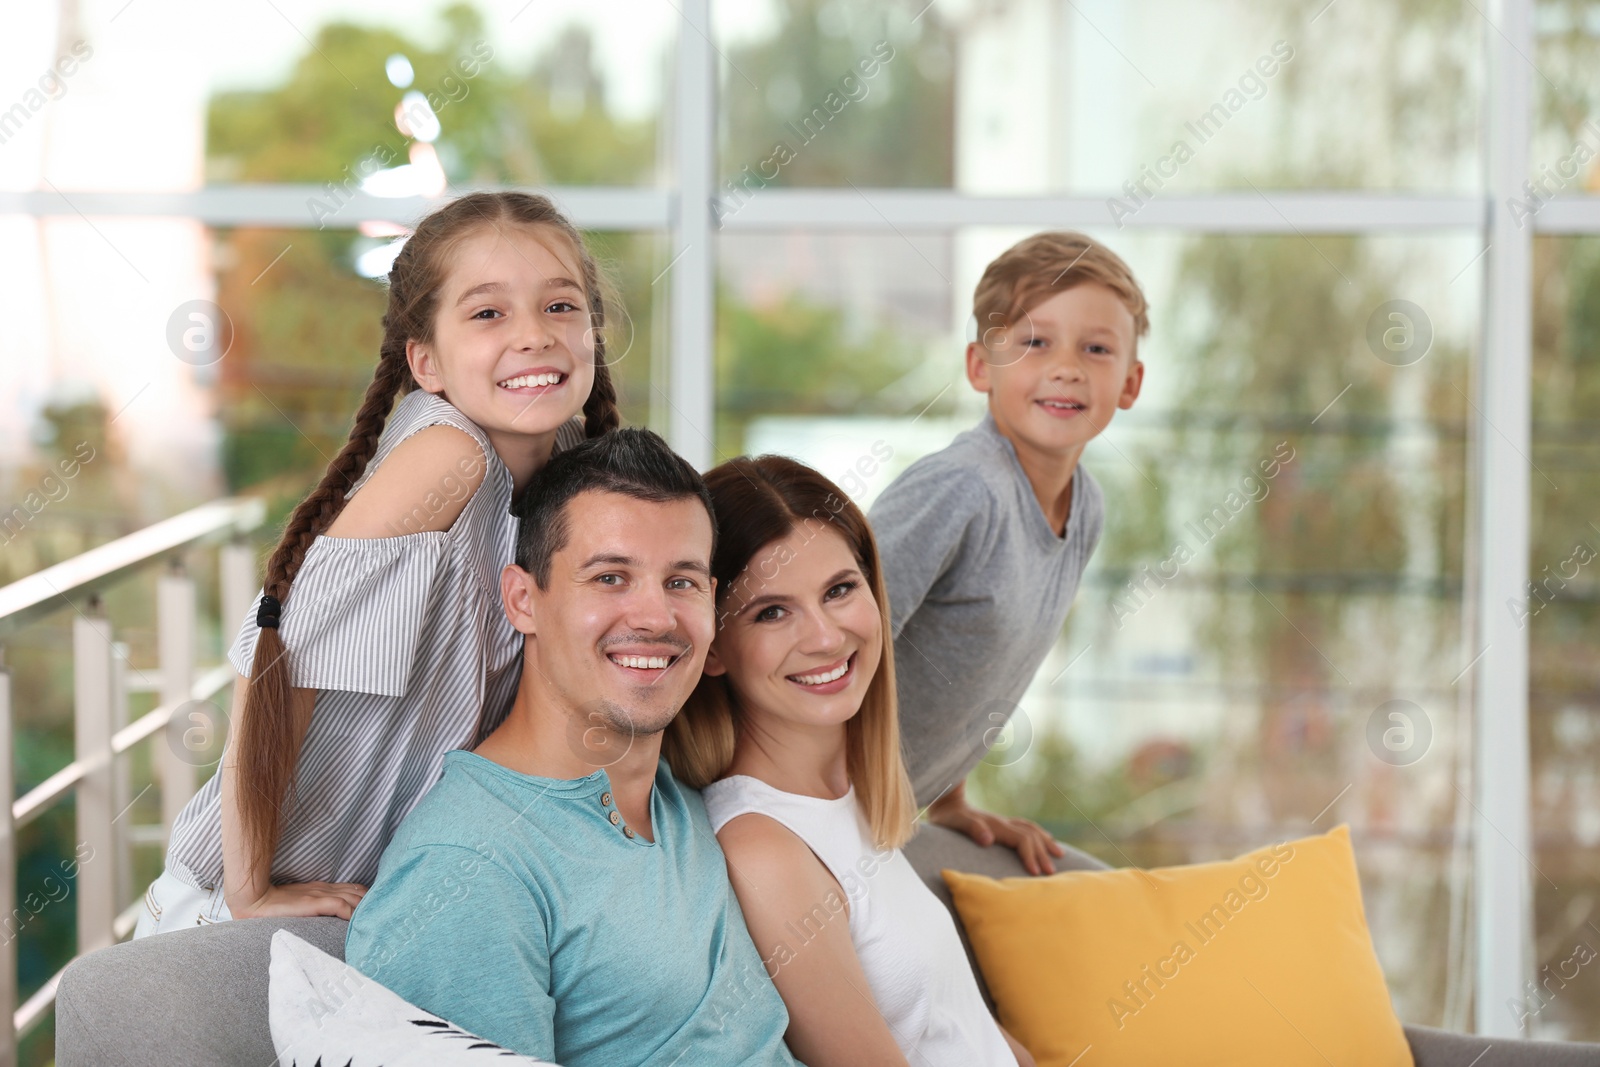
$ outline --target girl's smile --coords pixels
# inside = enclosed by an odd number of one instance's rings
[[[547,366],[526,369],[496,383],[499,389],[516,395],[533,397],[549,395],[566,384],[570,376],[567,372]]]

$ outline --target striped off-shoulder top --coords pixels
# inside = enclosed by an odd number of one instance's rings
[[[482,448],[489,469],[451,529],[375,538],[317,537],[308,549],[282,610],[280,633],[288,650],[291,685],[317,690],[312,718],[299,755],[295,804],[288,808],[270,874],[274,884],[320,881],[372,884],[383,851],[401,821],[439,777],[446,751],[473,746],[504,720],[520,678],[523,641],[502,612],[498,574],[513,559],[516,519],[509,513],[513,479],[482,430],[442,397],[419,389],[403,397],[389,418],[374,457],[347,496],[353,495],[401,442],[430,425],[449,425],[468,433]],[[173,824],[166,869],[200,889],[221,885],[220,766]],[[258,635],[253,602],[228,657],[239,672],[249,677]],[[584,439],[583,423],[575,417],[557,431],[556,452]],[[447,497],[453,485],[443,483],[430,491]]]

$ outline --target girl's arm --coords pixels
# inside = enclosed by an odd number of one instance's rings
[[[437,424],[418,431],[397,446],[334,519],[325,533],[335,537],[372,538],[449,530],[487,475],[485,457],[476,442],[462,430]],[[220,788],[225,899],[233,917],[334,915],[348,920],[367,888],[358,884],[318,882],[274,886],[270,879],[271,858],[252,854],[243,836],[232,745],[224,753]],[[294,746],[298,749],[308,729],[316,690],[294,687],[289,711],[295,724]],[[242,719],[246,679],[235,675],[232,720],[236,737]]]
[[[251,854],[243,837],[236,788],[235,748],[230,744],[224,752],[221,771],[220,796],[225,900],[232,918],[332,915],[348,920],[367,888],[356,884],[320,882],[274,886],[270,880],[270,858]],[[297,688],[291,690],[297,731],[296,744],[303,740],[316,690]],[[234,730],[238,730],[248,679],[236,674],[232,711]]]
[[[341,510],[325,532],[328,536],[352,538],[378,538],[449,529],[487,476],[486,460],[477,443],[463,431],[444,424],[423,428],[401,442]]]
[[[850,935],[845,893],[823,864],[798,837],[777,822],[759,814],[746,814],[729,821],[717,836],[725,854],[732,883],[754,943],[787,1008],[790,1021],[785,1040],[794,1057],[810,1067],[907,1067],[907,1061],[873,998]]]

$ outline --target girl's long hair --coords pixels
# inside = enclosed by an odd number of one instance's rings
[[[315,489],[296,507],[266,565],[262,591],[287,605],[294,579],[313,540],[330,526],[346,504],[346,494],[372,458],[397,396],[419,389],[405,357],[408,340],[432,341],[440,289],[447,276],[453,251],[463,239],[486,227],[528,226],[541,228],[569,246],[580,265],[591,316],[594,341],[594,379],[583,409],[586,437],[596,437],[620,425],[615,391],[606,362],[604,335],[606,282],[577,229],[543,196],[518,192],[485,192],[460,197],[424,218],[403,246],[388,275],[388,297],[378,361],[372,381],[355,416],[348,442],[332,461]],[[274,857],[288,803],[292,802],[300,739],[308,723],[293,721],[287,650],[276,627],[260,630],[238,731],[236,783],[245,839],[269,864]]]
[[[847,771],[878,848],[899,848],[911,835],[916,814],[915,799],[901,753],[889,604],[876,543],[866,518],[844,492],[813,468],[782,456],[740,457],[722,464],[704,475],[717,521],[717,542],[711,570],[717,581],[718,628],[746,602],[761,593],[764,567],[751,566],[765,547],[801,528],[813,536],[829,526],[840,534],[852,550],[878,606],[882,630],[882,658],[857,714],[846,725]],[[705,675],[663,736],[663,753],[677,778],[695,788],[703,788],[728,772],[741,724],[739,709],[727,677]]]

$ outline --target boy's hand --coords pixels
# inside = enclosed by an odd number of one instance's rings
[[[978,844],[986,847],[997,842],[1015,849],[1027,872],[1034,875],[1054,874],[1055,869],[1050,856],[1064,856],[1065,851],[1044,828],[1028,819],[1001,816],[972,807],[966,800],[963,781],[928,806],[926,816],[929,822],[966,834]]]

